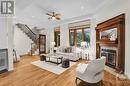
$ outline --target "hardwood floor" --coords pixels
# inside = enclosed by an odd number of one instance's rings
[[[75,65],[60,75],[57,75],[45,70],[39,68],[35,66],[30,64],[30,62],[35,61],[39,59],[40,58],[36,56],[30,57],[32,56],[25,56],[23,57],[22,57],[21,61],[17,63],[15,63],[15,70],[11,72],[7,72],[2,74],[0,74],[0,86],[76,86],[75,81],[75,75],[76,77],[75,71],[76,65]],[[105,75],[104,73],[103,86],[130,86],[130,81],[128,80],[121,80],[116,77],[113,75],[105,71],[104,70]],[[91,85],[83,82],[81,82],[77,85],[80,86],[100,86],[96,84]]]

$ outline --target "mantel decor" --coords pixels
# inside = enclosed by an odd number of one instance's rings
[[[108,65],[108,66],[113,68],[119,73],[124,73],[125,56],[125,14],[121,14],[121,15],[115,17],[99,24],[97,25],[96,30],[96,57],[99,58],[103,55],[107,57],[106,65]]]

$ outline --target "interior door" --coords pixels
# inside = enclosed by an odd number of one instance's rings
[[[39,54],[47,53],[46,52],[46,35],[44,35],[40,34],[39,37]]]

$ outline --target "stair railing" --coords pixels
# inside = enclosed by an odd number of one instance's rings
[[[35,52],[39,47],[39,42],[38,44],[39,40],[38,35],[33,32],[26,24],[22,24],[18,23],[19,24],[16,24],[29,38],[34,42],[32,43],[31,44],[31,52],[30,50],[31,56],[34,52],[35,54]]]

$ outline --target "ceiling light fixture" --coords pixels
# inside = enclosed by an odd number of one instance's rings
[[[56,19],[53,15],[52,19],[55,20]]]

